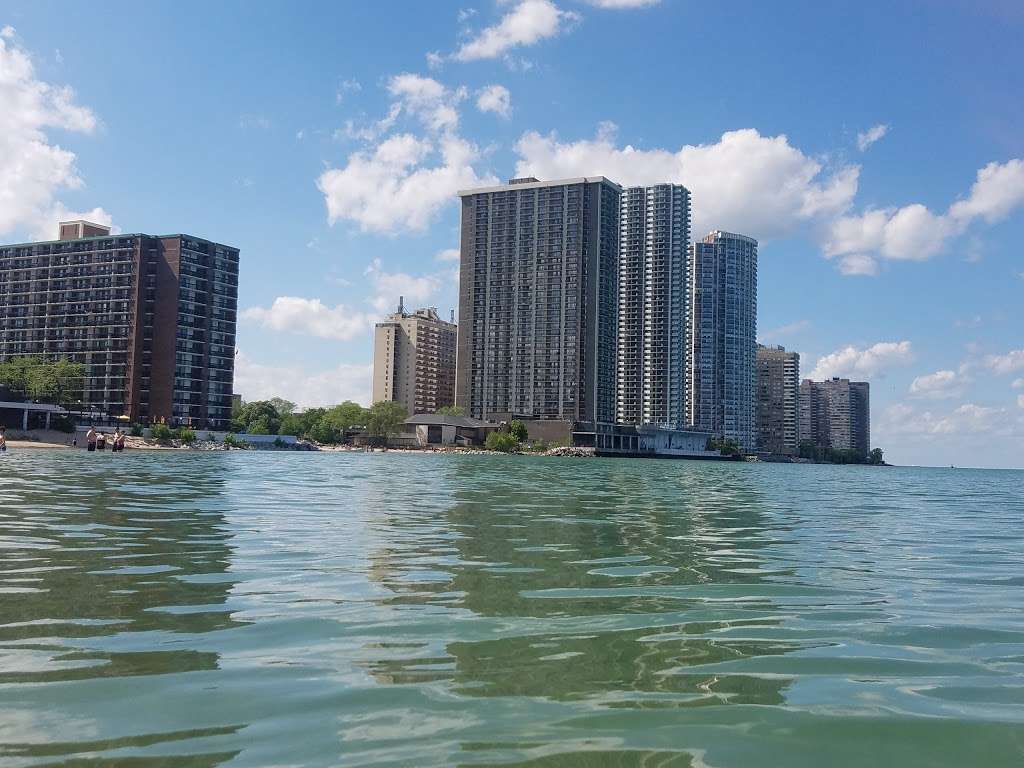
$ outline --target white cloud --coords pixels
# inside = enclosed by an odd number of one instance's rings
[[[364,272],[373,285],[375,294],[370,301],[376,310],[381,313],[391,312],[396,308],[400,297],[404,297],[407,307],[422,306],[440,290],[442,283],[437,275],[414,276],[404,272],[392,273],[384,271],[381,259],[374,259]]]
[[[451,262],[460,261],[460,249],[456,248],[451,248],[440,251],[435,258],[438,261]]]
[[[37,216],[33,219],[31,235],[35,240],[51,240],[56,238],[58,234],[58,224],[62,221],[70,221],[83,219],[93,223],[110,226],[113,234],[121,233],[120,227],[113,224],[112,216],[101,207],[94,208],[88,211],[71,211],[62,203],[58,201],[50,206],[46,211],[39,212]]]
[[[76,104],[74,92],[67,86],[56,86],[37,79],[30,55],[14,42],[15,31],[7,25],[0,34],[0,171],[0,233],[28,231],[34,234],[45,232],[48,240],[56,236],[55,227],[49,226],[64,207],[54,199],[59,190],[80,188],[84,184],[75,165],[76,156],[73,152],[51,143],[45,131],[50,128],[85,134],[93,134],[99,121],[90,109]]]
[[[474,38],[461,45],[453,56],[456,60],[465,61],[498,58],[514,47],[528,46],[557,35],[569,24],[579,19],[578,14],[560,9],[550,0],[521,0],[495,25],[484,29]]]
[[[1013,159],[1003,164],[992,162],[977,172],[977,178],[967,199],[956,202],[950,207],[949,214],[951,218],[958,222],[966,223],[975,218],[983,218],[989,223],[995,223],[1005,218],[1015,209],[1024,204],[1024,160]]]
[[[877,260],[870,256],[865,254],[850,254],[842,257],[839,261],[838,267],[841,274],[848,276],[875,276],[878,272],[878,264]]]
[[[1017,398],[1017,403],[1020,408],[1024,409],[1024,395],[1019,395]]]
[[[915,397],[933,399],[947,399],[961,396],[969,382],[967,377],[952,370],[944,369],[922,376],[916,377],[912,382],[909,389],[910,394]]]
[[[459,118],[457,104],[467,96],[465,88],[450,89],[434,79],[411,73],[403,73],[391,78],[387,87],[390,94],[396,99],[398,104],[410,114],[418,118],[429,129],[434,131],[453,130],[457,127]]]
[[[808,329],[811,325],[808,320],[802,319],[776,328],[765,330],[759,334],[759,341],[765,343],[796,334]]]
[[[912,407],[902,403],[897,403],[884,410],[879,428],[889,434],[949,435],[982,434],[1005,436],[1020,434],[1021,426],[1020,421],[1012,416],[1007,409],[980,405],[973,403],[965,403],[948,412],[937,414],[930,411],[918,411]]]
[[[344,364],[322,371],[310,371],[307,366],[274,366],[257,363],[240,351],[235,360],[234,389],[248,401],[268,399],[277,395],[293,401],[301,408],[332,406],[346,400],[351,400],[369,406],[371,397],[372,365]]]
[[[476,103],[478,109],[482,112],[492,112],[502,117],[508,118],[511,113],[511,96],[509,91],[505,86],[494,84],[479,90]]]
[[[1024,349],[1010,351],[1004,355],[991,355],[986,358],[985,365],[997,374],[1006,374],[1018,371],[1024,369]]]
[[[861,214],[837,217],[831,224],[822,243],[827,258],[840,257],[840,268],[849,257],[880,256],[888,259],[922,261],[931,258],[946,248],[952,238],[964,233],[975,220],[982,219],[990,224],[999,221],[1024,204],[1024,160],[1012,159],[1004,163],[990,163],[980,170],[967,198],[953,203],[945,214],[934,213],[924,205],[916,203],[897,208],[867,210]]]
[[[716,144],[686,145],[675,151],[617,146],[615,124],[604,123],[595,138],[563,143],[554,134],[524,133],[515,147],[520,157],[515,175],[552,179],[601,174],[627,186],[671,181],[686,185],[693,193],[694,233],[698,237],[715,228],[747,234],[759,239],[778,237],[793,233],[801,224],[821,217],[833,216],[849,207],[857,190],[858,167],[846,165],[828,173],[821,163],[792,146],[785,135],[768,137],[751,128],[724,133]]]
[[[888,124],[877,124],[866,131],[858,134],[857,139],[857,143],[858,149],[862,152],[866,151],[871,145],[885,136],[889,130]]]
[[[391,136],[371,151],[353,153],[343,168],[326,170],[318,179],[318,187],[325,196],[330,224],[345,219],[357,222],[363,231],[393,233],[403,230],[423,230],[443,206],[453,203],[457,189],[497,183],[495,177],[478,175],[472,166],[480,157],[476,146],[454,135],[443,137],[436,141],[407,134]]]
[[[386,117],[367,128],[355,129],[350,123],[345,128],[349,136],[373,142],[390,131],[403,112],[423,127],[423,136],[408,132],[391,134],[371,147],[352,152],[343,167],[326,169],[318,178],[317,186],[324,195],[330,224],[346,219],[357,223],[362,230],[394,234],[402,230],[424,230],[441,208],[454,202],[456,191],[461,188],[497,183],[495,177],[479,175],[473,166],[482,156],[476,145],[460,137],[457,131],[459,120],[458,105],[467,95],[465,88],[451,89],[432,78],[404,72],[390,79],[386,88],[394,99]]]
[[[319,338],[348,341],[368,331],[373,323],[373,316],[340,304],[332,308],[326,305],[318,298],[307,298],[282,296],[276,298],[269,308],[253,307],[244,310],[241,314],[242,319],[258,324],[266,329],[309,335]]]
[[[834,377],[847,378],[864,378],[868,379],[884,374],[891,368],[908,364],[914,359],[910,340],[897,342],[880,342],[866,348],[859,348],[851,345],[836,351],[819,359],[809,378],[816,380],[822,380]]]
[[[1013,381],[1011,386],[1016,389],[1024,388],[1024,378],[1018,378]]]

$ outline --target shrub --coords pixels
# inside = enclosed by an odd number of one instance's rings
[[[511,433],[494,431],[487,435],[485,446],[488,450],[507,453],[515,451],[519,448],[519,443]]]
[[[284,448],[286,445],[285,441],[280,437],[276,437],[273,443],[276,448]]]
[[[509,433],[514,437],[517,442],[525,442],[528,438],[528,431],[524,422],[520,420],[516,419],[511,421],[509,428]]]
[[[152,436],[154,439],[163,441],[172,439],[176,434],[165,424],[159,423],[152,427]]]
[[[132,424],[129,430],[129,434],[134,437],[142,437],[143,433],[143,427],[139,424]]]
[[[188,445],[196,441],[196,436],[195,431],[187,427],[182,427],[177,430],[177,438]]]
[[[229,433],[230,434],[225,435],[224,444],[229,448],[244,448],[248,447],[248,442],[237,440],[235,436]]]

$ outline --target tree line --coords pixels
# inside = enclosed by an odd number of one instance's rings
[[[83,399],[84,391],[85,365],[66,359],[50,360],[42,357],[32,356],[18,356],[0,363],[0,388],[7,390],[12,397],[54,404],[67,407]]]
[[[310,408],[300,412],[296,410],[296,403],[276,397],[267,400],[244,403],[232,409],[231,430],[237,433],[268,435],[293,435],[323,444],[335,444],[345,442],[347,433],[363,430],[385,442],[402,430],[402,426],[408,415],[405,408],[397,402],[382,401],[367,409],[352,401],[346,401],[330,408]]]

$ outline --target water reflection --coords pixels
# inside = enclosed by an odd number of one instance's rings
[[[190,461],[184,456],[174,466],[144,453],[94,458],[86,454],[23,451],[6,457],[0,487],[0,684],[48,683],[61,685],[73,699],[74,683],[217,670],[219,655],[215,650],[196,648],[191,637],[241,626],[225,605],[234,582],[226,575],[232,558],[231,533],[224,516],[224,467],[216,460]],[[237,726],[89,740],[103,730],[77,717],[62,721],[59,707],[37,695],[40,688],[22,688],[18,708],[6,710],[1,756],[40,758],[174,741],[237,730]],[[190,765],[215,765],[232,753],[192,756]],[[60,736],[75,733],[83,739],[64,744]]]
[[[671,474],[637,473],[635,461],[582,462],[566,474],[564,463],[521,460],[514,472],[482,471],[479,464],[453,462],[445,467],[448,487],[458,488],[444,517],[454,537],[389,547],[373,556],[376,577],[395,594],[385,602],[402,607],[444,605],[496,620],[490,636],[446,643],[444,655],[424,659],[420,648],[406,657],[391,647],[386,657],[365,662],[377,680],[395,685],[445,681],[460,695],[545,697],[557,701],[589,700],[600,706],[651,708],[705,706],[709,704],[781,704],[789,680],[783,676],[759,677],[741,674],[693,674],[690,667],[759,656],[777,655],[808,647],[805,643],[744,639],[743,632],[778,626],[771,600],[757,589],[773,571],[758,553],[769,541],[758,492],[741,473],[715,473],[713,465],[673,465]],[[704,586],[713,582],[719,599]]]

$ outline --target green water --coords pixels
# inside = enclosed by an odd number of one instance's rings
[[[1024,472],[471,456],[247,453],[97,455],[23,450],[0,458],[0,766],[70,765],[139,766],[709,766],[1021,766],[1024,762]]]

